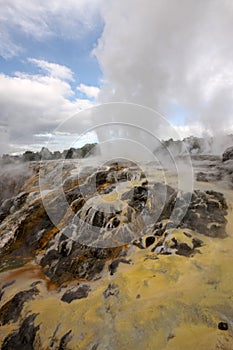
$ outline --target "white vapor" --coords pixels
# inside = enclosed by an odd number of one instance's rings
[[[99,61],[104,74],[105,84],[99,95],[100,102],[113,101],[124,101],[137,103],[154,108],[166,115],[171,121],[175,113],[179,123],[179,108],[181,108],[186,118],[185,125],[200,123],[206,132],[215,133],[229,128],[233,123],[233,44],[232,40],[233,26],[233,5],[231,1],[225,0],[220,1],[216,0],[144,0],[110,0],[105,2],[102,10],[102,14],[105,24],[104,30],[97,47],[93,52]]]

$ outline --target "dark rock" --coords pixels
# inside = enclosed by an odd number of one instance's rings
[[[55,235],[54,239],[59,249],[52,249],[45,253],[40,263],[45,273],[53,283],[60,285],[74,279],[83,279],[90,280],[98,278],[104,267],[106,262],[110,260],[118,257],[123,248],[99,248],[89,247],[81,244],[68,238],[62,234],[58,239]]]
[[[142,186],[136,186],[138,187],[134,187],[134,188],[131,195],[133,197],[129,198],[132,199],[127,203],[138,211],[141,212],[145,206],[146,203],[148,198],[148,189]]]
[[[120,263],[130,264],[131,262],[131,260],[123,259],[116,259],[118,260],[114,260],[109,266],[110,275],[112,275],[116,272],[118,267]]]
[[[45,266],[50,264],[50,263],[55,260],[59,261],[58,260],[61,256],[59,252],[57,250],[53,249],[51,250],[49,250],[47,254],[42,257],[44,258],[42,258],[40,263],[42,267],[46,267]]]
[[[51,338],[49,345],[51,348],[55,345],[54,344],[57,340],[57,333],[61,327],[61,323],[59,323],[56,327]]]
[[[148,189],[145,185],[145,187],[141,186],[136,186],[127,192],[122,195],[122,199],[128,202],[128,204],[139,212],[141,212],[145,206],[146,203],[148,198]]]
[[[219,322],[218,327],[218,329],[223,330],[228,330],[228,323],[224,322]]]
[[[76,278],[84,278],[88,280],[94,279],[103,269],[105,265],[105,260],[100,260],[97,258],[90,255],[85,256],[85,252],[78,250],[74,251],[74,253],[64,258],[61,254],[59,259],[51,260],[46,257],[47,265],[45,268],[45,272],[54,284],[55,283],[61,284],[69,280]],[[43,263],[44,265],[45,261],[44,259]],[[50,264],[53,263],[53,265]]]
[[[197,238],[193,238],[192,241],[194,248],[197,248],[202,246],[203,245],[203,241]]]
[[[40,160],[39,156],[38,158],[37,155],[37,154],[31,151],[28,151],[24,152],[24,153],[22,157],[22,160],[26,162]]]
[[[70,148],[66,153],[65,158],[68,159],[82,158],[82,151],[80,149],[76,150],[75,148]]]
[[[183,232],[186,237],[191,238],[193,236],[189,233],[185,232]]]
[[[93,345],[91,350],[97,350],[99,346],[99,342],[98,344],[95,344]]]
[[[169,219],[176,203],[177,199],[177,191],[175,190],[170,186],[159,183],[156,183],[153,188],[152,195],[152,197],[153,205],[156,211],[155,210],[155,215],[157,216],[156,210],[160,215],[158,219],[159,222],[163,220],[164,219]]]
[[[227,213],[227,205],[224,197],[222,193],[213,191],[202,192],[198,190],[194,192],[190,204],[180,224],[180,228],[189,228],[197,231],[207,236],[223,238],[227,236],[226,233],[226,225],[227,221],[225,217]]]
[[[117,297],[119,294],[119,290],[117,285],[113,283],[114,284],[109,284],[107,288],[104,292],[103,294],[106,299],[113,296]]]
[[[138,239],[133,241],[132,244],[136,246],[141,249],[145,249],[145,246],[144,246],[142,237],[141,237]]]
[[[222,179],[222,175],[220,171],[211,172],[209,171],[205,173],[203,172],[198,172],[196,176],[196,180],[199,182],[211,182],[220,181]]]
[[[147,236],[145,242],[146,248],[152,245],[155,241],[155,237],[153,236],[149,236],[148,238]]]
[[[66,257],[70,255],[72,250],[73,241],[69,239],[62,241],[60,245],[59,246],[59,253],[64,257]]]
[[[172,333],[170,333],[167,337],[167,341],[169,341],[175,337],[176,336]]]
[[[156,236],[162,236],[164,233],[166,229],[166,224],[163,224],[163,222],[157,222],[153,227],[152,231],[155,237]]]
[[[20,292],[18,293],[10,300],[3,305],[0,310],[0,322],[3,326],[11,321],[14,322],[17,322],[19,318],[25,302],[32,300],[35,295],[39,293],[38,289],[36,288],[32,288],[32,289],[25,291]]]
[[[0,289],[0,301],[1,301],[3,296],[5,292],[5,289],[10,286],[14,284],[15,282],[15,280],[14,280],[7,282],[3,284],[3,285]]]
[[[68,342],[72,339],[71,334],[72,330],[70,330],[65,334],[63,335],[60,341],[59,347],[58,350],[64,350],[68,349],[67,346]]]
[[[39,281],[36,281],[30,284],[32,285],[29,286],[34,287],[38,285],[43,283],[42,282],[42,281],[38,280]]]
[[[26,192],[22,192],[16,196],[13,201],[13,205],[15,210],[18,210],[25,202],[28,194]]]
[[[194,249],[189,246],[188,244],[184,243],[177,243],[175,246],[175,247],[177,250],[176,254],[179,255],[185,256],[187,257],[191,255],[193,253]]]
[[[12,281],[7,282],[3,284],[2,289],[4,289],[12,285],[16,282],[16,280],[12,280]]]
[[[222,161],[224,162],[228,160],[233,159],[233,147],[228,147],[224,152],[222,156]]]
[[[187,239],[183,242],[182,240],[182,236],[180,236],[178,240],[175,235],[175,231],[173,235],[173,233],[169,231],[168,231],[164,233],[164,234],[151,250],[153,252],[156,254],[160,254],[164,255],[171,254],[175,254],[184,256],[189,257],[196,253],[196,248],[200,247],[203,245],[203,241],[195,237],[192,237],[192,235],[186,232],[183,232],[183,235],[189,238],[190,238],[190,244],[189,244],[185,242]]]
[[[26,318],[22,323],[18,331],[14,332],[6,337],[4,341],[2,346],[2,350],[34,350],[34,345],[33,345],[37,331],[39,330],[39,326],[35,327],[34,325],[34,321],[37,316],[38,315],[34,314]]]
[[[0,221],[4,220],[6,216],[7,217],[10,213],[10,210],[13,205],[14,199],[15,198],[10,198],[5,200],[4,200],[1,206],[0,207]]]
[[[84,285],[80,286],[76,289],[69,290],[64,293],[61,299],[63,301],[67,303],[71,303],[74,300],[85,298],[87,298],[88,294],[89,294],[90,288],[88,285]]]
[[[104,214],[102,211],[96,211],[95,216],[94,214],[93,220],[92,222],[94,226],[100,227],[104,227],[105,223],[105,219]]]
[[[95,180],[95,184],[98,190],[98,186],[99,187],[107,182],[108,171],[98,171],[95,175],[94,173]]]
[[[208,174],[206,174],[200,171],[201,172],[197,173],[196,178],[197,181],[206,182],[208,182]]]

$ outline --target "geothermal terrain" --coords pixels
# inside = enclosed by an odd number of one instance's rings
[[[233,198],[232,194],[233,180],[233,151],[229,148],[222,156],[198,154],[191,156],[193,177],[191,190],[180,189],[177,180],[181,175],[168,168],[162,169],[156,163],[143,161],[138,164],[121,159],[105,162],[95,157],[84,159],[57,159],[17,162],[2,166],[0,176],[0,269],[1,273],[0,306],[0,343],[2,349],[34,349],[38,350],[57,349],[117,350],[136,349],[167,350],[184,349],[233,350],[233,282],[232,278],[233,264]]]

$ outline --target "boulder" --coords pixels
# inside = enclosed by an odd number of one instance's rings
[[[222,156],[222,160],[223,162],[228,160],[233,159],[233,146],[228,148],[224,151],[224,152]]]

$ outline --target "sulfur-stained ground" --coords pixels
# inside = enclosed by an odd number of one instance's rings
[[[0,318],[2,324],[0,328],[0,343],[3,349],[13,349],[6,340],[9,335],[15,337],[27,345],[24,349],[46,350],[50,349],[117,350],[187,350],[233,350],[233,344],[233,227],[233,205],[230,189],[217,188],[215,184],[199,183],[195,185],[202,189],[212,189],[224,192],[228,207],[226,232],[228,237],[222,238],[205,236],[188,228],[185,232],[204,242],[191,256],[172,254],[166,255],[153,253],[150,247],[142,249],[134,245],[128,246],[126,255],[111,275],[110,270],[111,259],[107,262],[98,279],[90,280],[80,279],[57,285],[52,283],[38,264],[32,261],[22,267],[5,271],[0,274],[2,288]],[[24,303],[16,321],[3,322],[10,307],[7,303],[19,292],[31,290],[36,289],[33,295]],[[81,288],[79,297],[68,302],[62,300],[63,295],[69,290],[76,290],[84,286],[88,286],[86,295]],[[34,314],[34,322],[28,321],[28,333],[22,326],[23,321]],[[227,323],[228,329],[223,331],[218,328],[219,322]],[[183,233],[182,229],[172,232],[178,240]],[[29,346],[31,338],[33,344]]]

